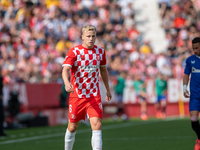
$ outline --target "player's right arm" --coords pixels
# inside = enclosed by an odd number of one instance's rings
[[[69,72],[71,68],[70,66],[64,66],[62,72],[62,76],[65,86],[65,90],[68,92],[73,92],[74,90],[73,89],[73,85],[70,83],[69,78]]]
[[[69,77],[70,71],[72,67],[73,66],[76,59],[76,56],[74,52],[73,53],[73,48],[69,50],[66,57],[65,58],[65,59],[62,66],[63,66],[62,75],[63,80],[65,85],[65,90],[68,92],[74,92],[74,88],[70,81],[69,82]]]

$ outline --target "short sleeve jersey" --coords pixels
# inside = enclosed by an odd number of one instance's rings
[[[63,61],[63,66],[70,66],[71,68],[71,83],[73,84],[74,88],[74,93],[70,93],[70,97],[87,98],[88,98],[99,96],[100,98],[99,83],[99,74],[100,66],[105,66],[106,64],[106,57],[105,50],[100,47],[96,46],[96,45],[91,49],[84,48],[81,44],[70,49],[65,58],[64,63]]]
[[[159,78],[156,78],[156,83],[155,81],[156,89],[155,87],[156,93],[159,97],[160,96],[166,93],[163,92],[166,91],[167,87],[167,81],[163,80]]]
[[[142,91],[146,92],[145,91],[145,89],[143,85],[144,85],[144,81],[142,80],[134,80],[133,85],[137,94],[138,94]]]
[[[200,58],[195,55],[193,55],[189,57],[186,60],[186,64],[185,68],[184,73],[190,75],[191,73],[190,86],[190,94],[191,92],[190,98],[200,98]]]

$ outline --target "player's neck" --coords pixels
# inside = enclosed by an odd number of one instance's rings
[[[86,46],[88,45],[82,44],[82,48],[83,47],[86,49],[93,49],[94,45],[90,47]]]

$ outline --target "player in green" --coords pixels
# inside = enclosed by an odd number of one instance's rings
[[[146,83],[143,76],[140,74],[136,74],[134,78],[134,80],[133,85],[135,90],[141,106],[141,119],[145,121],[148,119],[147,112],[146,114],[147,110],[147,106],[146,95]]]
[[[155,91],[157,96],[157,100],[155,105],[157,110],[156,118],[157,117],[159,119],[165,119],[166,115],[166,99],[167,83],[167,77],[161,73],[158,73],[158,76],[156,77],[155,84]]]
[[[118,107],[117,111],[113,117],[113,118],[115,122],[118,118],[118,116],[121,116],[121,119],[124,121],[126,121],[128,118],[124,111],[123,98],[123,93],[125,86],[126,73],[127,72],[123,71],[119,74],[121,75],[118,75],[116,80],[114,84],[114,88],[116,95],[116,99],[117,107]]]

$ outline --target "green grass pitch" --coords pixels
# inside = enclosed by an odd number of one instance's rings
[[[147,121],[142,121],[138,119],[134,119],[124,122],[120,121],[114,122],[111,120],[104,120],[102,124],[103,142],[103,150],[190,150],[194,149],[196,137],[195,133],[192,131],[191,124],[189,118],[180,119],[178,118],[168,118],[164,120],[150,119]],[[63,126],[47,127],[42,127],[22,129],[6,130],[6,133],[10,136],[6,137],[0,137],[0,150],[64,150],[64,136],[67,125],[61,125]],[[91,145],[91,131],[90,127],[80,123],[77,134],[73,150],[92,150]]]

